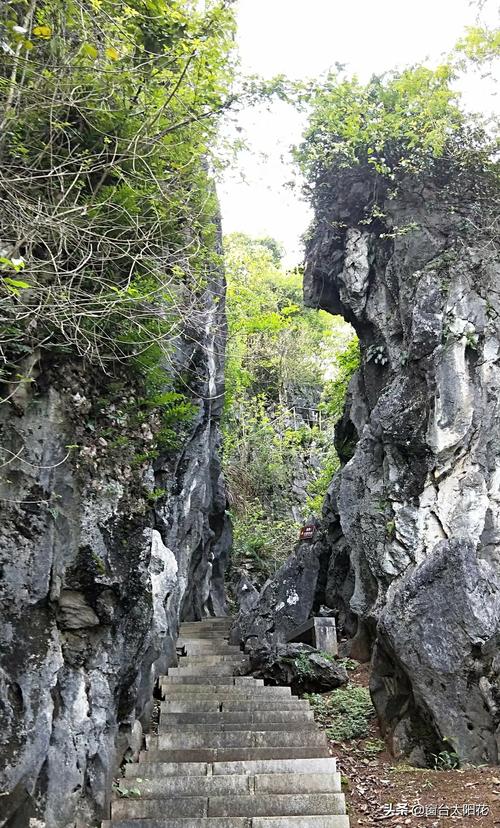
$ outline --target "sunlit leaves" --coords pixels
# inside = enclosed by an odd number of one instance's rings
[[[346,79],[334,74],[312,94],[310,123],[297,156],[308,178],[315,179],[331,166],[344,167],[360,164],[369,164],[378,174],[390,176],[396,174],[402,161],[407,171],[409,162],[416,168],[430,158],[441,156],[448,138],[463,124],[463,116],[458,105],[458,97],[451,85],[454,70],[445,64],[434,70],[421,66],[380,77],[373,77],[367,85],[361,84],[357,78]]]
[[[93,60],[97,59],[99,53],[97,49],[94,45],[86,42],[82,44],[81,49],[82,54],[84,54],[89,57]]]
[[[465,36],[458,41],[456,48],[457,52],[465,54],[467,58],[477,63],[482,63],[500,57],[500,28],[489,30],[483,27],[468,27]]]
[[[32,34],[36,37],[43,39],[50,39],[52,35],[52,28],[47,25],[38,25],[33,28]]]
[[[109,47],[105,49],[105,54],[108,59],[112,61],[116,61],[120,59],[120,55],[116,48],[112,47]]]

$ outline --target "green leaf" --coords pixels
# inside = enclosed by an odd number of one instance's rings
[[[109,47],[105,49],[105,54],[110,60],[115,61],[119,60],[120,56],[119,52],[113,47]]]
[[[41,25],[33,27],[33,35],[42,39],[49,39],[52,35],[52,30],[50,26],[46,25]]]
[[[24,281],[18,280],[13,279],[9,277],[3,277],[3,281],[10,286],[15,288],[26,289],[33,287]]]
[[[86,42],[82,44],[81,48],[81,52],[87,56],[94,60],[98,58],[98,51],[96,47],[91,44]]]

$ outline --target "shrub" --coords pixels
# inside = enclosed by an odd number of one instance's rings
[[[368,689],[364,687],[351,685],[344,689],[339,689],[327,694],[312,694],[307,696],[313,708],[315,716],[321,725],[326,728],[327,736],[334,741],[343,741],[353,739],[359,739],[368,736],[371,720],[375,717],[375,712]]]

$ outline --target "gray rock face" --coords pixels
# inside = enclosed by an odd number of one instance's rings
[[[377,708],[385,712],[386,725],[395,754],[402,754],[415,743],[421,723],[416,706],[422,700],[431,718],[427,741],[423,736],[423,747],[431,749],[433,730],[437,730],[453,749],[473,762],[481,764],[486,756],[492,761],[498,761],[500,745],[500,696],[498,691],[500,679],[500,574],[496,565],[478,556],[474,542],[459,538],[439,542],[423,562],[397,584],[379,620],[372,693]],[[405,674],[411,675],[411,703],[408,705],[408,690],[404,677],[393,671],[396,658],[405,665]]]
[[[334,195],[326,188],[317,207],[315,231],[308,248],[305,287],[308,304],[341,314],[355,326],[361,342],[362,366],[351,384],[346,411],[335,436],[344,465],[326,499],[322,529],[329,558],[323,601],[335,609],[347,635],[356,631],[351,654],[367,658],[374,646],[373,693],[378,712],[397,753],[437,750],[446,738],[463,760],[498,762],[500,684],[495,654],[500,628],[498,565],[500,550],[500,276],[496,244],[491,231],[491,212],[483,208],[480,182],[446,175],[423,182],[402,184],[396,198],[380,197],[379,205],[384,218],[362,223],[372,202],[372,183],[364,170],[337,179]]]
[[[256,605],[259,599],[259,592],[252,582],[246,575],[242,575],[235,588],[235,596],[241,612],[245,614],[252,610]]]
[[[0,488],[0,614],[3,639],[0,660],[0,824],[15,828],[26,828],[32,818],[48,828],[87,828],[106,816],[113,775],[123,756],[135,757],[142,745],[142,725],[147,726],[155,677],[176,661],[175,642],[180,618],[191,619],[225,612],[223,579],[229,539],[224,488],[218,459],[224,329],[223,283],[219,279],[206,290],[202,328],[180,348],[180,365],[196,367],[196,386],[191,393],[198,413],[185,427],[180,449],[151,461],[147,452],[155,446],[148,420],[140,427],[130,421],[130,411],[136,404],[125,381],[124,390],[99,404],[95,399],[107,393],[106,378],[71,364],[62,371],[41,365],[37,382],[9,405],[2,405],[0,421],[1,471]]]
[[[451,744],[463,761],[499,763],[500,689],[498,654],[500,619],[498,568],[500,556],[500,274],[497,239],[493,236],[487,181],[458,172],[441,170],[430,180],[404,182],[392,199],[379,186],[377,218],[370,219],[374,189],[370,173],[363,169],[337,174],[332,188],[326,180],[316,197],[316,223],[308,248],[304,287],[307,304],[341,315],[354,326],[361,342],[362,366],[351,381],[343,417],[336,428],[336,446],[343,465],[327,493],[320,528],[313,544],[300,547],[264,589],[256,606],[237,621],[240,639],[281,642],[286,634],[325,604],[334,610],[340,635],[350,639],[350,656],[364,661],[373,657],[372,695],[388,740],[395,752],[422,763]],[[298,596],[293,608],[287,607],[288,594]]]
[[[285,643],[288,635],[309,618],[315,605],[317,586],[321,565],[321,555],[325,553],[320,543],[307,541],[298,544],[295,551],[277,572],[275,578],[266,583],[258,596],[254,596],[251,605],[242,607],[231,633],[233,642],[243,643],[248,651],[259,645],[273,646]]]

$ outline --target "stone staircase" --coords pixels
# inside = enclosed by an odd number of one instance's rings
[[[234,676],[235,668],[245,659],[238,647],[228,645],[230,619],[211,618],[206,621],[183,623],[177,647],[183,647],[186,655],[180,659],[180,666],[161,679],[162,700],[158,736],[148,738],[147,750],[141,753],[139,763],[127,765],[121,787],[136,790],[135,798],[116,798],[112,804],[111,821],[103,822],[103,828],[350,828],[335,759],[330,757],[325,735],[316,726],[308,702],[291,696],[289,687],[264,687],[261,680]]]

